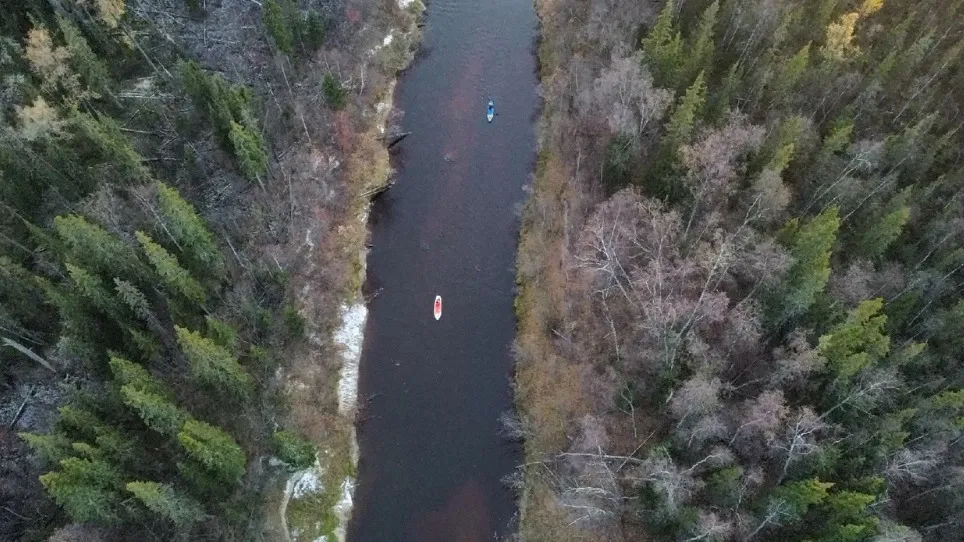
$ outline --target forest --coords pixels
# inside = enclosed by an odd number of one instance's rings
[[[665,2],[538,0],[543,110],[538,168],[523,218],[518,265],[517,416],[505,419],[508,435],[526,440],[526,463],[506,481],[521,492],[521,539],[567,541],[961,541],[964,516],[964,202],[964,2],[957,0],[671,0]]]
[[[272,496],[289,472],[323,462],[329,477],[345,476],[354,467],[346,456],[349,421],[336,414],[337,350],[329,341],[340,307],[357,297],[365,225],[357,220],[369,192],[388,180],[387,153],[376,128],[387,120],[372,113],[375,103],[389,99],[395,73],[405,63],[412,40],[400,36],[390,48],[372,49],[389,31],[413,28],[419,4],[406,11],[394,3],[319,1],[24,0],[2,2],[0,24],[0,432],[0,539],[15,541],[93,542],[115,540],[288,540],[268,511],[278,509]],[[330,490],[288,514],[308,516],[314,529],[301,529],[302,536],[330,536],[335,521],[331,507],[339,489],[332,478]]]

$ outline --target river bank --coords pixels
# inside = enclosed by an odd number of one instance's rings
[[[266,500],[278,521],[267,529],[268,534],[288,541],[345,540],[346,526],[352,511],[358,453],[354,424],[358,413],[358,374],[367,310],[361,287],[365,279],[367,226],[371,196],[388,185],[391,173],[384,138],[391,128],[396,73],[409,64],[419,41],[418,21],[425,6],[419,0],[398,0],[397,9],[401,16],[393,19],[385,36],[361,55],[359,92],[365,96],[357,111],[335,117],[333,125],[338,146],[336,153],[316,159],[314,163],[333,171],[346,184],[348,196],[328,227],[334,235],[315,242],[312,227],[306,227],[302,247],[305,267],[292,278],[299,295],[299,312],[305,319],[310,352],[302,352],[301,363],[293,363],[288,374],[282,376],[291,408],[291,422],[319,448],[315,465],[295,472],[277,483],[275,493]],[[339,302],[337,317],[329,319],[330,306],[319,307],[319,300]],[[334,260],[347,272],[339,273],[324,268]],[[366,75],[381,86],[365,90]],[[327,290],[341,293],[318,295],[318,283]],[[320,258],[312,257],[321,250]]]
[[[605,150],[596,128],[580,122],[573,104],[593,98],[588,93],[599,70],[610,58],[655,13],[649,2],[618,5],[619,11],[606,12],[614,6],[535,1],[540,23],[538,54],[543,103],[539,126],[539,157],[530,194],[523,211],[516,268],[517,295],[515,302],[518,330],[514,347],[516,361],[514,387],[518,419],[511,429],[525,439],[525,459],[516,480],[520,491],[520,535],[521,541],[608,542],[624,535],[593,528],[606,514],[585,500],[569,478],[571,462],[561,454],[595,424],[583,417],[600,403],[611,409],[614,391],[595,383],[606,380],[596,375],[591,354],[573,349],[574,326],[569,315],[573,303],[566,290],[575,278],[571,254],[589,211],[605,197],[597,179]]]

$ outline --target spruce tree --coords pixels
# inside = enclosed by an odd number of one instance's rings
[[[244,453],[231,436],[219,429],[206,423],[195,420],[188,420],[178,434],[178,440],[190,457],[207,470],[223,481],[232,484],[238,483],[245,472],[246,458]]]
[[[884,328],[887,318],[880,311],[883,305],[883,299],[878,298],[861,302],[848,316],[846,321],[836,326],[828,333],[820,337],[817,350],[827,361],[827,365],[837,378],[846,380],[851,378],[863,369],[886,355],[890,349],[890,339],[885,333]]]
[[[90,522],[101,525],[114,525],[120,520],[120,504],[122,499],[116,488],[120,481],[120,473],[110,464],[101,460],[70,457],[60,461],[60,470],[41,475],[40,480],[48,493],[67,513],[74,522]]]
[[[182,296],[188,300],[198,304],[203,304],[206,299],[204,288],[193,278],[189,272],[180,266],[176,258],[160,245],[155,242],[147,234],[136,230],[135,235],[145,255],[166,287],[171,291]]]
[[[163,435],[175,436],[191,416],[161,395],[153,392],[138,388],[134,385],[127,384],[121,387],[120,391],[125,404],[136,412],[143,422],[151,429]]]
[[[193,376],[206,385],[229,393],[239,398],[243,398],[249,396],[253,390],[253,381],[240,365],[235,357],[228,350],[209,339],[202,336],[198,333],[175,325],[177,340],[189,362]]]
[[[293,51],[293,37],[291,29],[282,12],[282,8],[277,0],[266,0],[263,5],[263,19],[268,32],[275,44],[281,52],[287,55],[291,55]]]
[[[107,276],[141,277],[143,270],[132,248],[121,240],[98,225],[91,223],[79,215],[65,215],[54,218],[54,225],[59,237],[64,243],[67,259],[93,272]]]
[[[214,237],[192,205],[183,199],[176,190],[162,183],[157,183],[158,202],[167,230],[192,264],[192,271],[220,280],[224,277],[225,269],[222,255],[215,242]]]
[[[125,487],[136,498],[150,511],[170,521],[180,528],[201,520],[205,515],[203,508],[198,502],[191,498],[182,494],[172,486],[155,482],[136,481],[127,483]]]
[[[687,53],[687,59],[684,70],[684,80],[687,84],[698,74],[711,70],[713,66],[712,62],[715,48],[714,41],[715,26],[719,9],[719,0],[715,0],[704,11],[701,16],[692,45]]]
[[[264,144],[259,135],[238,123],[232,121],[229,135],[235,156],[242,172],[247,179],[260,181],[260,176],[267,172],[267,155],[264,148]]]
[[[668,0],[659,14],[652,30],[642,42],[644,61],[653,75],[656,86],[676,88],[680,70],[683,65],[683,42],[680,32],[673,26],[676,0]]]
[[[838,208],[831,207],[801,226],[799,219],[793,219],[782,233],[783,240],[794,260],[793,264],[785,274],[782,287],[771,298],[769,304],[770,323],[779,327],[790,320],[802,316],[814,302],[818,294],[822,292],[830,276],[830,256],[837,237],[840,221]]]

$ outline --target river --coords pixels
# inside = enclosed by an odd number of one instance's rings
[[[498,416],[512,406],[510,349],[515,330],[513,306],[514,265],[520,210],[535,160],[535,124],[538,106],[536,64],[534,55],[537,21],[532,0],[432,0],[428,5],[422,53],[400,78],[394,105],[404,111],[403,129],[413,133],[401,143],[393,160],[398,183],[374,203],[370,218],[373,246],[368,257],[367,292],[373,293],[362,352],[359,397],[365,414],[357,429],[361,453],[354,510],[347,537],[349,542],[488,542],[507,533],[517,504],[499,479],[512,472],[521,460],[521,448],[500,438]],[[443,317],[437,322],[431,314],[436,294],[443,296]],[[495,100],[497,115],[491,125],[484,117],[487,100]]]

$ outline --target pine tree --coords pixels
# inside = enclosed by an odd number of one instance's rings
[[[58,463],[72,454],[71,440],[64,435],[58,432],[47,434],[19,433],[18,436],[25,441],[30,448],[39,456],[45,460],[52,463]]]
[[[190,364],[193,376],[206,385],[225,391],[237,397],[242,398],[248,396],[253,390],[253,381],[230,352],[213,341],[200,335],[200,334],[175,325],[175,330],[178,342]]]
[[[190,456],[207,470],[216,475],[223,481],[233,484],[238,482],[245,473],[246,458],[244,453],[234,440],[225,432],[206,423],[194,420],[188,420],[178,434],[178,440]]]
[[[779,76],[773,84],[773,99],[779,105],[788,104],[796,89],[798,84],[806,71],[809,64],[811,43],[807,43],[784,64],[779,72]]]
[[[110,73],[108,67],[91,49],[87,41],[81,33],[69,20],[62,16],[57,16],[57,24],[60,29],[66,43],[66,48],[70,55],[70,63],[91,91],[91,97],[96,98],[110,94]]]
[[[115,380],[121,385],[129,385],[142,391],[168,397],[171,393],[142,366],[120,357],[116,356],[112,356],[109,361],[109,366]]]
[[[644,61],[653,75],[656,86],[676,88],[679,77],[679,72],[683,64],[683,41],[680,33],[673,25],[676,0],[668,0],[659,14],[653,28],[642,42]]]
[[[817,350],[827,361],[827,365],[837,378],[848,380],[866,367],[885,356],[890,351],[890,340],[884,331],[887,317],[879,312],[883,306],[883,299],[878,298],[861,302],[848,316],[846,321],[836,326],[828,333],[820,337]]]
[[[115,236],[109,233],[98,225],[92,224],[79,215],[64,215],[54,218],[54,224],[58,235],[66,247],[67,259],[94,272],[108,276],[140,277],[143,270],[132,248]]]
[[[167,400],[164,396],[137,388],[133,385],[128,384],[121,387],[120,390],[125,404],[136,412],[143,422],[151,429],[163,435],[174,436],[178,433],[190,417],[186,412]]]
[[[135,235],[149,261],[167,288],[193,302],[202,305],[206,299],[204,288],[191,276],[189,272],[180,266],[176,258],[160,245],[155,242],[147,234],[136,230]]]
[[[206,275],[218,280],[222,279],[225,273],[225,268],[221,253],[214,240],[213,234],[209,231],[204,222],[191,204],[182,199],[176,190],[162,183],[157,183],[158,203],[167,228],[176,243],[180,246],[185,255],[192,263],[194,273],[205,272]]]
[[[910,207],[903,205],[891,212],[882,216],[877,220],[871,223],[857,242],[855,248],[857,253],[868,259],[873,259],[881,257],[887,249],[900,235],[910,215]]]
[[[143,321],[150,321],[153,316],[146,296],[135,286],[130,282],[114,277],[115,291],[118,297],[137,317]]]
[[[263,5],[263,19],[268,32],[275,44],[281,52],[287,55],[291,55],[293,51],[293,37],[291,29],[288,24],[283,15],[281,6],[277,0],[266,0]]]
[[[787,483],[777,488],[771,498],[771,503],[780,503],[784,517],[791,521],[800,519],[810,508],[823,502],[828,498],[828,490],[835,484],[828,482],[822,482],[814,478]]]
[[[715,0],[706,9],[701,16],[691,48],[688,52],[686,64],[684,70],[684,81],[689,82],[699,73],[704,73],[712,69],[712,62],[715,48],[714,41],[715,26],[719,9],[719,0]]]
[[[263,142],[258,134],[237,123],[232,121],[229,135],[232,146],[240,168],[246,179],[260,181],[260,176],[267,172],[267,156]]]
[[[700,73],[680,100],[665,126],[666,132],[661,141],[658,155],[646,176],[646,184],[648,191],[659,197],[677,201],[682,198],[682,189],[674,178],[679,160],[678,150],[690,140],[696,121],[702,113],[705,100],[706,86],[703,73]]]
[[[130,182],[143,182],[150,178],[150,172],[144,164],[141,155],[132,147],[129,139],[121,132],[119,127],[113,119],[105,115],[94,117],[82,112],[76,111],[71,118],[71,125],[99,149],[106,163],[120,166]]]
[[[102,525],[112,525],[120,520],[119,510],[121,498],[116,488],[120,481],[120,475],[111,465],[104,461],[71,457],[60,461],[60,470],[41,475],[40,481],[56,503],[63,507],[72,520],[78,522],[90,522]]]
[[[67,263],[66,266],[68,273],[78,292],[86,299],[97,309],[119,320],[123,320],[119,310],[120,307],[110,290],[107,289],[99,277],[90,273],[86,270],[80,267]]]
[[[673,154],[682,145],[688,142],[693,131],[695,122],[701,115],[705,101],[706,87],[704,75],[702,71],[687,89],[676,108],[671,115],[666,125],[666,131],[661,144],[673,149]]]
[[[272,436],[273,441],[276,453],[280,459],[295,469],[301,469],[309,467],[315,462],[317,451],[314,445],[298,435],[288,431],[277,431]]]
[[[770,301],[770,321],[778,327],[791,320],[804,314],[824,288],[830,275],[830,256],[837,237],[840,221],[838,208],[832,206],[804,225],[800,225],[799,219],[792,220],[784,230],[782,235],[794,262],[785,275],[782,288]]]
[[[152,512],[169,520],[177,526],[182,527],[200,521],[205,515],[203,508],[198,502],[182,494],[170,485],[153,482],[134,481],[126,484],[127,491],[131,493]]]

